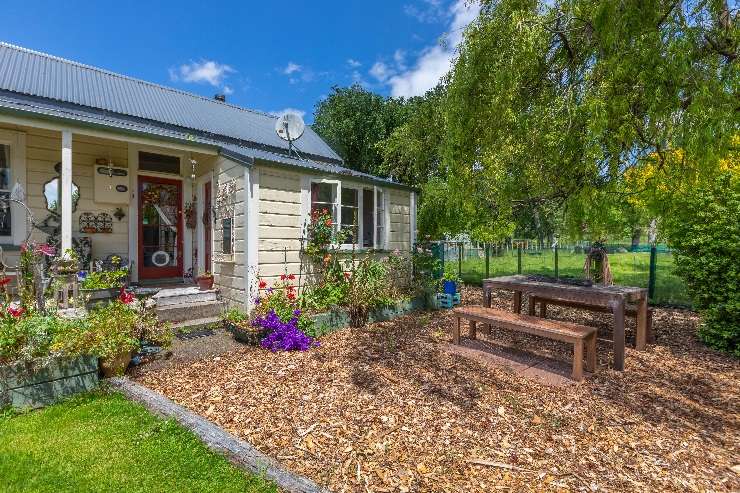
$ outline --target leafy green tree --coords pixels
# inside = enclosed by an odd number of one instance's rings
[[[518,210],[546,206],[564,211],[568,230],[575,235],[597,235],[625,227],[620,206],[633,191],[624,186],[624,172],[648,161],[656,161],[656,181],[670,186],[670,175],[662,173],[668,156],[681,149],[681,160],[677,165],[689,173],[703,173],[716,168],[718,160],[727,155],[732,136],[737,129],[739,73],[737,65],[739,34],[734,25],[738,16],[722,1],[563,0],[552,3],[532,0],[486,0],[479,18],[467,30],[448,87],[446,103],[446,138],[443,157],[451,168],[450,194],[464,196],[499,217],[482,216],[480,227],[496,237],[504,232]]]
[[[330,95],[317,103],[315,108],[313,129],[342,157],[347,167],[360,171],[386,177],[382,164],[382,157],[379,152],[378,143],[387,137],[393,130],[404,122],[408,114],[404,99],[386,98],[365,89],[359,85],[348,87],[334,87]]]
[[[698,334],[708,345],[740,356],[740,222],[740,167],[734,171],[725,171],[711,182],[699,184],[678,197],[674,213],[666,217],[663,224],[674,252],[677,273],[684,279],[695,306],[702,314],[702,324]]]

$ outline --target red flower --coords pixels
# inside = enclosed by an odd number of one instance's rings
[[[293,274],[289,274],[287,277],[287,279],[293,281],[291,280],[295,280],[295,275]]]
[[[6,276],[5,278],[0,279],[0,287],[5,286],[9,283],[11,282],[12,278]]]
[[[327,218],[325,222],[326,227],[327,226],[331,226],[332,224],[332,220],[329,218]]]
[[[265,289],[267,286],[267,285],[266,281],[262,280],[260,280],[258,284],[260,290],[261,289]]]
[[[350,277],[350,273],[348,272],[344,272],[344,275],[345,279],[349,279]]]
[[[283,273],[280,277],[281,280],[284,281],[286,280],[287,276],[284,274]]]
[[[17,318],[21,317],[25,311],[26,310],[22,307],[8,306],[7,311],[7,313],[11,315],[12,317]]]
[[[328,214],[328,210],[325,208],[323,209],[322,209],[321,213],[324,214]]]
[[[296,299],[296,295],[295,292],[291,291],[287,293],[287,298],[292,301]]]
[[[118,298],[122,303],[127,304],[132,303],[135,299],[135,297],[133,293],[125,291],[125,290],[126,289],[122,288]]]

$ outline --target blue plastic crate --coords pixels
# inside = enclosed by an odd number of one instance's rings
[[[460,304],[460,294],[458,293],[452,295],[445,293],[437,293],[435,297],[435,302],[438,308],[449,309],[453,308],[453,306]]]

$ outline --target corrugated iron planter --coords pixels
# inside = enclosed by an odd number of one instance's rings
[[[225,319],[224,324],[225,330],[231,333],[236,341],[249,345],[257,346],[266,335],[265,329],[258,327],[253,327],[250,325],[238,325]]]
[[[20,362],[0,367],[0,408],[8,405],[17,408],[37,408],[49,405],[64,397],[74,394],[91,390],[98,385],[98,359],[93,356],[81,356],[74,358],[46,358],[33,361],[29,363]]]

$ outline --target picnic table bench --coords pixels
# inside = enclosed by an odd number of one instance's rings
[[[637,329],[635,346],[637,350],[644,350],[647,342],[648,324],[648,308],[647,289],[627,286],[579,285],[556,281],[555,282],[538,279],[534,276],[514,275],[483,279],[483,306],[491,307],[492,289],[500,289],[514,291],[512,312],[520,314],[523,294],[540,299],[547,299],[549,303],[562,302],[579,303],[581,307],[593,306],[612,313],[614,317],[613,330],[614,368],[618,371],[624,371],[625,345],[625,331],[624,320],[627,306],[634,305]]]
[[[461,319],[469,319],[470,339],[476,339],[476,326],[478,322],[497,326],[505,329],[522,332],[538,336],[573,344],[574,350],[573,355],[572,378],[577,381],[583,380],[583,362],[585,349],[587,371],[595,372],[596,364],[596,328],[580,325],[574,323],[544,319],[533,316],[509,312],[481,306],[464,306],[453,309],[457,324],[453,328],[453,344],[460,344],[460,335]]]

